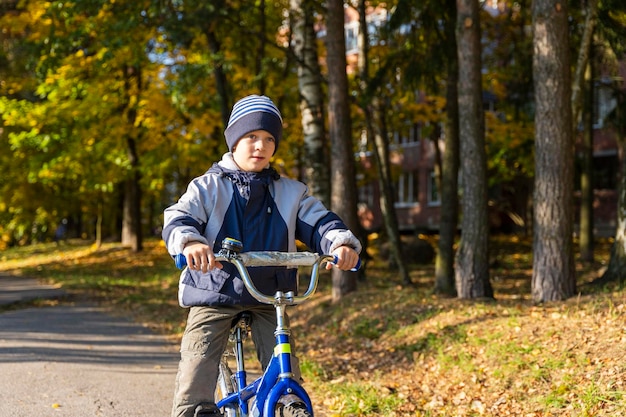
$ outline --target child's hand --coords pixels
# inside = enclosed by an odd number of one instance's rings
[[[333,265],[343,270],[350,270],[356,267],[359,260],[359,255],[355,250],[350,247],[346,246],[340,246],[332,252],[332,255],[335,255],[338,259],[336,264],[328,263],[326,265],[326,269],[329,270],[333,267]]]
[[[223,267],[221,263],[216,261],[212,248],[210,246],[200,242],[189,242],[182,251],[187,260],[188,267],[193,270],[201,270],[205,273],[212,269],[217,268],[221,269]]]

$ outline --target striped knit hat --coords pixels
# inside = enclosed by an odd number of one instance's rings
[[[272,100],[265,96],[254,95],[250,95],[239,100],[233,107],[228,124],[225,130],[225,136],[228,147],[231,152],[238,141],[247,134],[256,130],[264,130],[270,133],[274,137],[275,141],[276,149],[282,136],[282,118],[280,112]]]

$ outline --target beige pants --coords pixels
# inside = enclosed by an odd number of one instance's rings
[[[247,311],[251,313],[251,335],[257,351],[257,356],[264,370],[272,356],[275,343],[276,315],[274,306],[265,305],[250,307],[238,306],[224,306],[214,307],[200,306],[191,308],[188,315],[186,328],[182,338],[181,347],[181,358],[176,379],[172,417],[193,417],[196,406],[201,403],[213,403],[217,381],[218,365],[227,344],[230,331],[234,319],[239,312]],[[292,365],[294,373],[298,379],[300,375],[297,357],[292,353]],[[292,352],[295,352],[294,342],[290,339],[292,346]]]

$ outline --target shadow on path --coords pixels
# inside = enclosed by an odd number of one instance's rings
[[[27,300],[64,297],[63,291],[27,278],[0,276],[0,304],[8,308],[0,314],[0,416],[29,417],[33,415],[78,417],[93,416],[118,417],[167,416],[170,412],[176,370],[179,358],[178,347],[145,327],[119,315],[112,315],[104,308],[92,305],[63,303],[57,306],[33,307],[28,305]]]
[[[111,317],[101,308],[90,306],[57,306],[55,307],[32,308],[6,312],[0,315],[0,364],[8,362],[45,361],[80,363],[95,363],[115,365],[129,365],[150,364],[177,360],[174,346],[164,345],[164,338],[154,334],[148,329],[119,317]]]

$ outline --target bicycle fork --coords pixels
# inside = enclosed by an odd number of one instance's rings
[[[292,403],[301,403],[313,416],[311,401],[305,390],[294,378],[291,360],[291,346],[289,338],[291,333],[285,322],[285,307],[289,304],[290,294],[284,295],[277,291],[275,306],[277,319],[277,326],[275,332],[276,343],[273,356],[265,371],[258,388],[253,408],[253,415],[273,416],[276,405],[280,403],[286,406]]]

